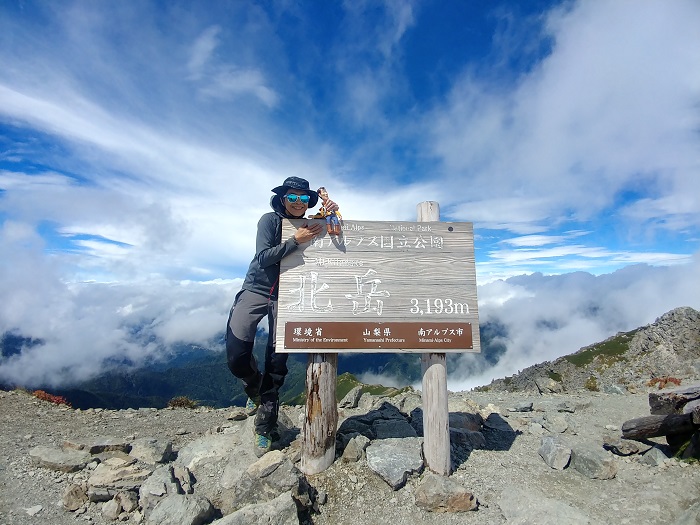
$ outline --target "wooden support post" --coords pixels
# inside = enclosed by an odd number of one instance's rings
[[[451,469],[448,402],[447,391],[446,353],[429,353],[422,355],[422,398],[424,442],[423,448],[425,461],[428,469],[439,475],[449,476]],[[440,221],[439,203],[432,201],[426,201],[417,205],[417,221]]]
[[[328,468],[334,461],[338,417],[336,392],[338,354],[327,354],[311,353],[308,358],[306,377],[306,396],[305,419],[303,427],[303,434],[302,453],[300,470],[306,474],[316,474]]]
[[[698,430],[698,425],[693,423],[693,413],[686,414],[654,415],[634,419],[625,422],[622,426],[622,437],[626,439],[638,439],[663,436],[690,434]]]

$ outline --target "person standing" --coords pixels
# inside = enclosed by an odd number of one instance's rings
[[[279,392],[288,371],[286,365],[288,354],[275,352],[275,342],[278,290],[281,260],[301,245],[309,242],[323,230],[318,223],[303,224],[289,239],[282,239],[282,218],[297,219],[303,218],[308,209],[314,207],[318,201],[318,193],[311,190],[307,180],[297,177],[287,177],[281,186],[273,188],[270,203],[273,211],[263,215],[258,222],[255,255],[251,262],[242,287],[236,296],[229,314],[226,333],[227,364],[233,375],[241,380],[248,398],[246,408],[251,415],[256,412],[254,451],[259,458],[271,449],[279,411]],[[267,314],[269,329],[265,356],[264,371],[260,371],[253,353],[254,342],[258,324]],[[331,201],[326,207],[337,210],[337,205]]]

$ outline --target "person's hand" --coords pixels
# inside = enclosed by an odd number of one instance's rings
[[[316,222],[310,224],[306,223],[299,227],[295,233],[294,236],[298,243],[302,244],[303,243],[309,242],[316,236],[320,233],[322,229],[320,224]]]
[[[331,213],[337,211],[338,211],[339,207],[335,202],[330,199],[328,199],[324,204],[324,206],[327,212]]]

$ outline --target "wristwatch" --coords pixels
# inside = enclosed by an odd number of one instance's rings
[[[291,236],[293,237],[291,238],[296,246],[299,246],[300,244],[298,240],[297,240],[295,236]]]

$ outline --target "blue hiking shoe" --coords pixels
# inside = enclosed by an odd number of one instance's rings
[[[249,397],[246,402],[245,409],[246,414],[249,416],[255,415],[258,409],[260,402],[260,397],[251,398]]]
[[[254,449],[255,455],[259,458],[271,450],[272,446],[272,440],[266,436],[255,433]]]

